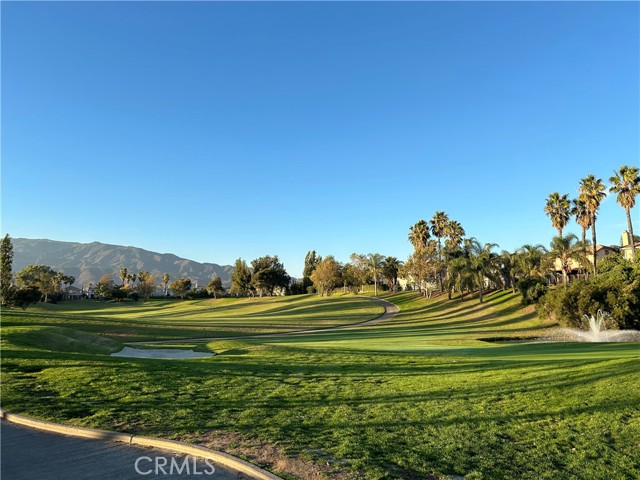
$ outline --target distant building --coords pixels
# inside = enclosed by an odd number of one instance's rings
[[[622,232],[621,246],[620,251],[625,259],[629,260],[633,260],[633,253],[631,241],[632,243],[631,234],[627,231]],[[640,241],[636,241],[635,244],[636,251],[640,251]]]
[[[84,294],[83,289],[72,286],[69,286],[62,290],[64,300],[78,300],[83,298]]]

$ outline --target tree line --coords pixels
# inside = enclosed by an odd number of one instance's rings
[[[476,292],[481,303],[487,289],[498,288],[520,290],[526,302],[535,301],[544,295],[547,286],[557,283],[567,285],[569,273],[573,263],[579,264],[584,281],[598,274],[596,224],[600,204],[608,192],[617,194],[617,202],[625,210],[631,241],[632,257],[635,262],[635,239],[630,212],[640,191],[639,168],[622,165],[611,178],[608,189],[601,179],[589,174],[579,182],[578,197],[570,200],[568,194],[550,193],[543,210],[559,234],[552,238],[549,249],[539,244],[526,244],[514,251],[497,252],[497,243],[482,243],[474,237],[467,237],[463,226],[443,211],[437,211],[430,220],[421,219],[409,228],[408,239],[414,249],[405,262],[378,253],[352,254],[349,262],[341,263],[331,254],[323,258],[313,250],[307,253],[304,263],[303,278],[299,280],[292,279],[277,256],[263,256],[248,263],[240,257],[236,260],[231,278],[230,295],[252,297],[265,295],[315,293],[325,297],[340,288],[344,292],[361,292],[365,284],[372,284],[376,297],[380,287],[396,291],[401,288],[399,279],[403,279],[404,288],[419,290],[425,297],[446,293],[450,300],[455,292],[463,301],[466,295]],[[2,304],[10,304],[9,299],[40,295],[45,301],[64,285],[71,285],[76,280],[44,266],[31,265],[15,275],[15,285],[11,272],[12,252],[10,238],[7,234],[2,243]],[[158,286],[156,277],[148,272],[133,273],[122,267],[119,273],[121,283],[117,285],[110,275],[103,276],[96,284],[96,291],[101,298],[121,299],[134,295],[146,298],[159,286],[167,296],[170,290],[181,298],[195,294],[190,278],[179,278],[171,281],[166,272]],[[204,290],[215,297],[226,293],[220,278],[214,277]],[[563,231],[572,217],[582,229],[582,241],[572,234],[563,235]],[[561,279],[555,278],[556,265],[560,267]],[[591,244],[586,238],[587,230],[591,230]],[[589,246],[593,260],[586,257]]]

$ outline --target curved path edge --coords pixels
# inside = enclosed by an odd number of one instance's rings
[[[72,436],[120,442],[132,445],[152,447],[190,455],[205,459],[209,459],[220,464],[248,475],[254,479],[263,480],[283,480],[282,478],[249,462],[226,453],[209,449],[202,447],[177,441],[141,436],[125,433],[70,426],[39,420],[8,412],[0,407],[0,418],[13,423],[33,428]]]

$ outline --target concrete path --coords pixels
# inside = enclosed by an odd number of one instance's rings
[[[177,468],[183,467],[185,455],[101,440],[73,437],[32,429],[2,420],[0,428],[1,446],[0,477],[4,480],[131,480],[160,479],[238,480],[252,478],[209,460],[216,470],[210,475],[211,469],[204,461],[198,461],[194,471],[193,457],[188,458],[189,475],[185,467],[179,475]],[[155,471],[155,457],[163,457],[167,459],[167,465],[163,468],[167,474],[162,474],[162,470]],[[172,475],[169,474],[172,458],[177,462]],[[138,461],[138,469],[141,473],[136,472],[136,460],[141,457],[147,457]],[[164,460],[157,460],[161,466]],[[197,470],[200,474],[193,474]]]
[[[154,344],[172,344],[186,342],[191,343],[215,341],[216,340],[234,340],[262,338],[269,338],[316,333],[323,333],[356,328],[374,325],[387,321],[396,316],[400,310],[398,306],[385,300],[377,298],[366,297],[379,304],[385,308],[385,312],[381,315],[373,319],[358,323],[333,327],[298,330],[284,333],[262,334],[240,336],[224,337],[207,337],[180,339],[150,341],[136,342],[126,342],[131,345],[138,344],[143,344],[147,345]]]

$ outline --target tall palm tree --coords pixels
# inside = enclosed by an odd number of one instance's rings
[[[414,226],[410,227],[410,231],[408,236],[409,240],[413,246],[415,251],[426,247],[428,241],[430,236],[429,227],[425,220],[419,220]]]
[[[550,246],[551,248],[549,254],[553,260],[557,259],[560,261],[563,280],[563,285],[567,285],[569,265],[572,260],[582,264],[584,264],[588,261],[584,253],[582,244],[578,240],[577,236],[571,233],[565,237],[557,236],[553,238]]]
[[[588,210],[585,202],[579,198],[572,200],[572,205],[571,214],[574,215],[578,224],[582,229],[582,243],[585,249],[586,254],[586,232],[591,226],[591,217]]]
[[[461,224],[457,221],[453,220],[449,220],[445,225],[444,234],[448,237],[445,243],[444,256],[440,259],[443,263],[445,276],[448,290],[448,298],[451,299],[451,287],[452,287],[450,267],[450,257],[459,251],[465,232]],[[442,289],[442,279],[441,281],[441,291]]]
[[[128,277],[128,271],[126,267],[121,267],[119,272],[119,276],[122,281],[122,286],[124,286],[126,281]]]
[[[459,245],[462,241],[465,234],[465,230],[459,222],[454,220],[450,220],[447,224],[445,231],[449,241],[453,245]]]
[[[447,234],[447,226],[449,222],[448,215],[444,212],[438,210],[430,221],[431,227],[431,232],[438,240],[438,253],[441,257],[442,247],[441,241]]]
[[[560,195],[557,191],[549,195],[544,209],[545,213],[550,217],[553,227],[558,230],[558,235],[562,238],[562,231],[569,221],[570,215],[570,203],[568,194]]]
[[[628,166],[621,166],[618,172],[614,172],[614,176],[609,179],[612,184],[609,190],[612,193],[617,193],[617,202],[625,209],[629,231],[631,239],[632,257],[635,262],[635,243],[631,218],[630,211],[635,205],[635,198],[640,192],[640,183],[639,168]]]
[[[448,215],[442,211],[436,211],[433,217],[430,221],[432,234],[438,239],[437,250],[439,262],[443,262],[442,247],[442,240],[447,234],[447,228],[449,221]],[[442,272],[440,272],[438,277],[441,293],[444,288],[443,283]],[[446,272],[446,261],[445,264],[445,275],[449,275]]]
[[[585,202],[586,207],[591,219],[592,241],[593,267],[594,274],[597,274],[597,260],[596,256],[597,250],[596,221],[598,209],[602,201],[606,196],[606,188],[601,179],[597,179],[594,175],[591,174],[581,180],[579,191],[579,199]]]
[[[367,265],[369,270],[373,277],[374,281],[374,296],[377,297],[378,273],[382,266],[382,262],[384,258],[381,254],[375,253],[371,253],[367,255]]]

